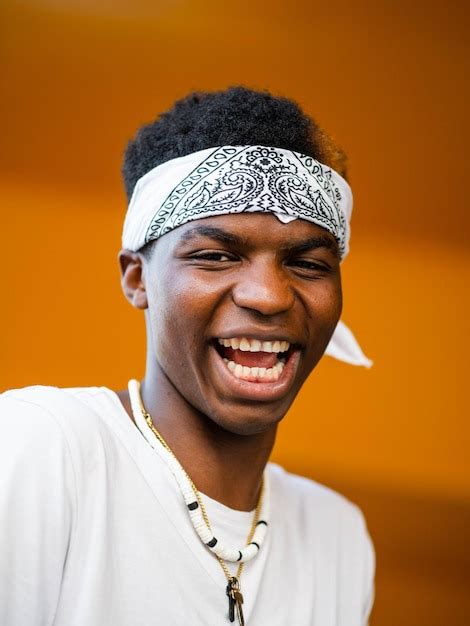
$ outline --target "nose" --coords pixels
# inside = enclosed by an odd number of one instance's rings
[[[273,316],[287,311],[294,305],[295,295],[288,277],[276,259],[261,259],[256,262],[252,262],[240,272],[238,279],[232,291],[232,298],[236,305],[242,308],[250,309],[266,316]]]

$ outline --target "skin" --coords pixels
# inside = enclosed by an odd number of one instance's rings
[[[339,259],[335,238],[323,228],[299,219],[283,225],[273,214],[247,213],[202,219],[188,223],[169,232],[157,241],[150,259],[124,249],[119,254],[124,294],[134,307],[145,311],[147,338],[146,374],[141,386],[143,402],[154,423],[200,491],[234,509],[251,511],[256,505],[263,472],[275,441],[277,425],[287,412],[304,382],[323,354],[341,315],[342,295]],[[215,338],[243,337],[282,337],[298,346],[298,362],[288,387],[268,398],[258,399],[239,393],[220,368],[225,367],[214,346]],[[132,419],[127,390],[117,394]],[[312,237],[317,247],[298,249],[307,242],[312,246]]]

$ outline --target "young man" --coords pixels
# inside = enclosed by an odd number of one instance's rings
[[[4,626],[133,626],[144,624],[217,626],[234,622],[256,626],[365,626],[373,599],[374,555],[361,512],[337,493],[268,462],[278,425],[324,352],[353,364],[370,366],[349,330],[339,321],[342,307],[340,262],[347,253],[352,202],[341,153],[294,102],[239,87],[221,92],[191,95],[139,132],[127,149],[123,173],[130,200],[119,258],[124,292],[131,305],[145,312],[147,347],[145,378],[116,393],[104,387],[66,389],[34,387],[6,392],[0,399],[0,623]]]

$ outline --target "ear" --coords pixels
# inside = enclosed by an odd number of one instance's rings
[[[143,262],[140,254],[123,249],[119,252],[118,257],[122,277],[121,284],[124,294],[127,299],[135,308],[144,310],[148,308],[147,294],[143,277]]]

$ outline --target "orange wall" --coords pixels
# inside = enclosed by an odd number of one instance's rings
[[[312,375],[280,429],[274,459],[340,489],[364,507],[378,553],[377,600],[371,624],[383,626],[458,626],[468,624],[470,486],[468,388],[470,251],[468,245],[470,210],[466,187],[469,137],[467,122],[469,12],[464,4],[395,0],[324,3],[301,0],[287,5],[279,0],[238,0],[237,4],[210,0],[6,0],[2,5],[0,202],[3,261],[0,265],[0,389],[40,383],[64,386],[101,385],[122,389],[129,377],[143,374],[145,346],[143,316],[128,305],[121,293],[116,258],[126,205],[119,174],[122,150],[138,125],[149,120],[191,89],[215,89],[240,83],[296,98],[348,150],[355,203],[351,254],[343,265],[344,316],[375,365],[370,372],[324,358]]]

